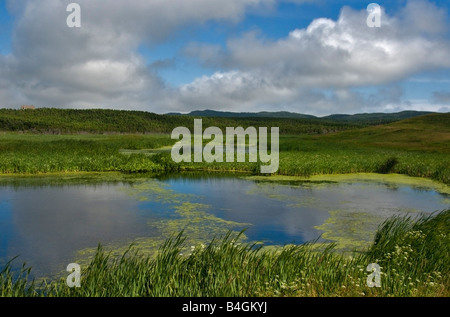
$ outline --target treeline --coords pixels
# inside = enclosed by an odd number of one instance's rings
[[[29,110],[0,109],[0,131],[30,132],[55,134],[72,133],[170,133],[175,127],[183,126],[193,129],[194,116],[178,115],[161,115],[149,112],[139,111],[92,109],[83,110],[77,109],[39,108],[41,109]],[[222,129],[239,126],[246,127],[252,126],[257,127],[279,127],[282,134],[321,134],[340,131],[362,126],[354,122],[342,122],[317,118],[279,118],[255,117],[235,118],[201,117],[203,121],[203,126],[216,126]]]

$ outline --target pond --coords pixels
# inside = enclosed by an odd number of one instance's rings
[[[99,243],[113,250],[122,250],[132,242],[146,250],[154,252],[161,243],[173,234],[183,230],[189,243],[206,242],[231,230],[238,232],[246,228],[243,236],[247,242],[261,242],[265,245],[281,245],[315,240],[337,242],[337,249],[348,250],[367,245],[372,239],[377,226],[390,216],[397,214],[413,214],[428,213],[449,208],[450,195],[446,186],[444,191],[428,186],[422,186],[423,181],[408,182],[388,181],[376,178],[367,179],[363,177],[334,180],[298,180],[293,177],[269,182],[267,177],[251,177],[217,174],[179,174],[162,177],[139,177],[108,180],[101,177],[74,177],[67,179],[40,177],[0,177],[0,267],[15,256],[20,256],[13,262],[18,267],[24,262],[33,267],[34,275],[47,276],[63,271],[67,264],[91,255]]]

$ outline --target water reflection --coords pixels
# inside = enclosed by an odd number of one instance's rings
[[[201,197],[200,202],[214,206],[210,211],[219,217],[238,222],[252,223],[246,233],[250,240],[260,240],[267,244],[274,244],[281,245],[292,242],[301,243],[317,239],[323,231],[315,229],[330,217],[330,211],[345,211],[347,217],[352,217],[352,214],[366,214],[373,219],[378,218],[380,222],[390,216],[405,212],[431,212],[449,207],[441,202],[444,196],[432,190],[416,189],[403,185],[399,185],[393,190],[385,184],[373,182],[368,183],[306,182],[289,182],[279,183],[251,181],[228,177],[219,178],[202,175],[197,179],[194,174],[188,179],[181,179],[178,175],[165,179],[176,192],[191,193]],[[367,227],[375,231],[378,222]],[[368,234],[368,240],[373,237]]]
[[[40,268],[53,269],[56,263],[70,260],[74,250],[86,247],[86,245],[95,245],[100,242],[105,243],[113,240],[121,236],[139,236],[145,232],[146,226],[140,214],[134,212],[138,203],[126,195],[117,190],[118,185],[82,186],[73,185],[60,187],[47,186],[47,187],[15,189],[5,188],[0,189],[1,204],[0,209],[0,215],[2,231],[2,243],[0,258],[11,258],[16,255],[20,255],[19,261],[25,261],[31,265],[37,270]]]
[[[286,182],[281,183],[263,182],[238,178],[234,175],[189,174],[168,176],[157,179],[139,178],[122,182],[99,182],[94,179],[91,185],[86,180],[69,183],[48,185],[45,179],[21,182],[17,179],[10,183],[0,182],[0,265],[15,256],[20,255],[19,261],[27,261],[37,275],[60,271],[73,260],[76,250],[95,247],[99,243],[106,244],[118,241],[126,244],[137,237],[159,237],[173,226],[164,231],[161,227],[178,221],[184,226],[194,227],[199,226],[199,222],[187,217],[188,212],[198,212],[203,222],[210,221],[208,228],[213,228],[217,219],[226,220],[220,226],[228,225],[236,230],[247,228],[246,235],[250,241],[262,241],[266,244],[300,243],[316,239],[327,230],[351,231],[356,229],[375,230],[377,223],[394,214],[402,212],[430,212],[447,208],[448,195],[442,195],[432,190],[416,189],[412,187],[400,185],[393,187],[382,183]],[[330,222],[330,215],[341,215],[345,225]],[[363,236],[349,232],[350,236],[369,240],[370,235]],[[181,208],[188,208],[187,212],[180,213]],[[204,217],[203,212],[215,217]]]

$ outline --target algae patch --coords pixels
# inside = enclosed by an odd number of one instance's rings
[[[314,175],[309,177],[276,175],[268,176],[247,176],[246,179],[264,182],[289,182],[293,183],[297,182],[306,183],[313,183],[334,182],[332,183],[345,182],[349,183],[356,182],[377,182],[392,186],[405,185],[416,188],[421,188],[427,190],[434,190],[443,194],[450,194],[450,186],[443,183],[426,178],[414,177],[394,173],[390,174],[364,173],[350,173],[348,174],[332,174]]]
[[[121,189],[126,193],[142,203],[143,208],[158,209],[159,217],[152,217],[147,223],[152,236],[136,238],[110,243],[101,248],[115,257],[119,257],[129,249],[129,253],[137,252],[142,255],[153,257],[157,254],[158,250],[167,239],[182,232],[185,238],[186,255],[192,246],[209,242],[214,238],[224,237],[229,232],[238,233],[252,225],[247,223],[240,223],[222,219],[210,213],[212,206],[199,202],[203,197],[196,195],[175,192],[169,184],[160,182],[154,179],[149,179],[134,183],[131,187]],[[87,248],[76,252],[77,263],[86,265],[92,260],[97,248]],[[243,233],[239,238],[244,242],[247,238]]]
[[[377,196],[378,190],[383,194],[389,191],[403,193],[408,192],[410,187],[418,193],[423,191],[445,195],[440,200],[443,205],[448,204],[449,198],[445,197],[450,191],[449,186],[427,179],[410,177],[396,174],[383,175],[375,174],[347,174],[343,175],[319,175],[307,178],[288,176],[250,176],[243,179],[255,181],[255,186],[246,194],[261,195],[276,200],[289,207],[302,209],[310,207],[308,212],[325,212],[329,215],[323,222],[313,226],[325,240],[336,243],[336,249],[344,251],[360,250],[370,245],[379,226],[385,219],[397,214],[420,214],[422,210],[409,202],[405,197],[393,200],[392,196],[385,201],[381,196]],[[374,190],[374,194],[369,194]],[[322,192],[325,187],[326,191]]]
[[[314,227],[317,229],[323,231],[322,238],[336,242],[336,249],[343,251],[352,251],[356,249],[360,250],[370,245],[373,240],[374,235],[379,225],[384,219],[383,217],[365,212],[361,212],[348,210],[329,210],[330,216],[323,224]]]
[[[146,201],[153,202],[161,204],[180,204],[184,201],[189,200],[194,198],[194,195],[179,193],[170,188],[169,184],[160,182],[155,179],[151,179],[143,181],[134,183],[131,187],[121,189],[128,195],[135,198],[140,201]]]
[[[189,244],[194,245],[200,242],[205,243],[216,237],[223,236],[231,230],[237,233],[252,225],[230,221],[219,218],[209,213],[211,206],[205,204],[188,202],[185,202],[175,207],[176,218],[162,220],[156,223],[150,222],[149,224],[157,227],[162,236],[167,237],[174,233],[183,232],[186,237]],[[245,233],[240,237],[246,241]]]
[[[246,192],[247,195],[261,195],[268,198],[285,203],[289,207],[293,208],[308,207],[313,206],[318,204],[317,198],[312,196],[298,196],[287,193],[282,192],[282,189],[298,188],[298,184],[296,185],[284,184],[273,184],[261,182],[256,182],[254,187]],[[302,188],[307,190],[313,188],[310,183],[310,186],[302,184]]]

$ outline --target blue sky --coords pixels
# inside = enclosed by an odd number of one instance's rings
[[[6,3],[3,1],[1,1],[0,10],[0,53],[4,55],[10,53],[11,51],[11,41],[13,25],[13,16],[9,14],[8,10],[6,8]]]
[[[381,24],[379,28],[369,28],[366,23],[368,1],[254,0],[181,0],[161,1],[80,0],[81,28],[69,28],[66,24],[68,0],[0,0],[0,107],[16,108],[23,104],[33,104],[39,107],[131,109],[155,112],[187,112],[198,109],[211,109],[227,111],[289,111],[319,115],[338,113],[387,112],[406,110],[450,111],[450,5],[448,1],[410,0],[406,1],[377,1],[381,8]]]

